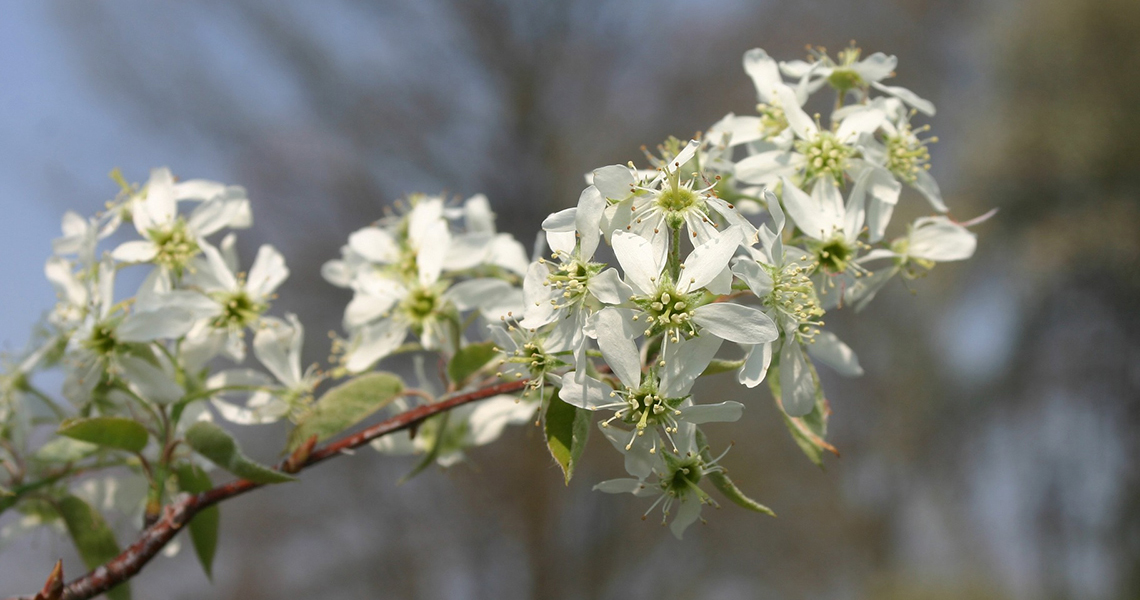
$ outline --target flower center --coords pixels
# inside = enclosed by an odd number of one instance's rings
[[[421,324],[434,313],[437,312],[440,302],[439,296],[434,290],[426,288],[418,288],[411,291],[402,303],[402,307],[410,319],[414,324]]]
[[[664,493],[672,497],[679,497],[687,492],[701,480],[703,473],[701,461],[698,455],[684,458],[674,457],[667,453],[664,454],[669,471],[665,476],[660,478],[660,485]]]
[[[814,139],[796,141],[795,148],[807,158],[807,164],[805,174],[805,181],[811,181],[818,177],[826,176],[841,182],[850,157],[854,154],[854,149],[842,143],[829,131],[821,131]]]
[[[810,246],[820,266],[825,272],[834,274],[844,272],[855,252],[855,248],[847,242],[845,238],[837,234],[828,240],[816,243]]]
[[[115,336],[114,323],[97,323],[92,329],[90,336],[84,344],[86,348],[95,353],[102,356],[106,356],[112,354],[119,344]]]
[[[179,275],[191,259],[199,253],[200,249],[198,242],[189,232],[185,220],[180,217],[169,227],[150,230],[150,238],[158,248],[154,262],[161,266],[170,268]]]
[[[268,307],[266,304],[257,302],[251,298],[243,288],[238,291],[224,293],[215,298],[222,304],[223,311],[213,319],[211,325],[216,328],[229,328],[240,329],[253,324]]]
[[[562,301],[557,303],[555,307],[560,308],[574,304],[586,298],[587,285],[589,278],[598,272],[601,268],[601,264],[589,263],[574,259],[570,262],[559,265],[547,277],[545,283],[552,286],[556,290],[561,290]]]
[[[693,315],[693,311],[698,305],[701,293],[680,294],[670,283],[661,286],[655,294],[647,296],[639,296],[632,299],[646,314],[646,323],[647,327],[645,335],[649,337],[668,331],[672,332],[673,341],[678,341],[678,331],[687,326],[692,330],[691,320]]]
[[[861,76],[855,70],[848,68],[835,68],[828,78],[829,85],[842,93],[854,89],[865,87],[866,85]]]
[[[807,335],[823,314],[813,282],[809,278],[809,269],[794,263],[788,263],[781,268],[767,267],[774,283],[772,290],[764,300],[765,305],[778,311],[796,322],[808,327],[808,331],[800,331]]]
[[[885,140],[887,149],[886,156],[886,168],[904,182],[913,183],[921,170],[929,169],[930,155],[924,141],[918,139],[911,130],[909,125],[904,125],[898,136],[888,136]],[[931,142],[938,138],[929,138]]]
[[[760,129],[765,138],[770,138],[782,132],[788,127],[788,123],[784,109],[781,105],[775,103],[771,104],[758,104],[757,109],[760,119]]]

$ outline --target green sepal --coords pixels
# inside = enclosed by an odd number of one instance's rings
[[[296,480],[293,476],[274,470],[255,462],[244,456],[233,437],[219,426],[209,422],[200,421],[188,428],[185,435],[186,442],[197,452],[221,468],[239,477],[261,484],[281,483]]]
[[[83,500],[73,495],[68,495],[57,502],[56,507],[87,569],[94,569],[108,562],[120,554],[120,550],[113,532],[99,512]],[[106,593],[111,600],[129,600],[131,596],[129,582],[123,582]]]
[[[489,363],[498,353],[494,342],[489,341],[485,342],[469,344],[458,350],[449,363],[447,369],[449,379],[455,386],[462,387],[469,378]]]
[[[428,433],[424,428],[433,429],[435,436],[429,449],[411,470],[397,481],[397,485],[402,485],[422,472],[432,465],[439,456],[446,441],[451,414],[449,411],[427,420],[421,424],[420,432],[421,436]]]
[[[212,563],[215,557],[218,540],[220,520],[220,508],[215,505],[199,511],[190,522],[188,526],[190,537],[197,557],[208,579],[212,579]],[[212,489],[213,485],[209,475],[202,469],[196,465],[188,463],[180,466],[175,470],[178,486],[181,491],[193,494],[198,494]]]
[[[72,419],[62,423],[57,433],[69,438],[106,447],[137,453],[142,451],[145,447],[149,438],[149,434],[143,425],[134,420],[122,417],[95,417],[91,418]]]
[[[294,450],[315,435],[321,442],[355,425],[386,406],[401,395],[404,390],[403,381],[394,374],[382,372],[361,375],[331,389],[315,402],[309,412],[298,421],[297,425],[289,435],[288,451]]]
[[[556,391],[551,397],[545,414],[544,425],[544,432],[547,446],[553,458],[563,471],[565,483],[569,484],[577,462],[587,444],[591,427],[591,412],[571,405],[561,400]]]

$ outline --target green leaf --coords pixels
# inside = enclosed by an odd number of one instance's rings
[[[574,406],[560,400],[556,392],[550,400],[545,416],[544,431],[548,448],[553,458],[563,471],[566,484],[570,482],[575,466],[587,443],[590,430],[591,412]]]
[[[186,442],[197,452],[223,469],[239,477],[261,484],[279,483],[296,480],[292,476],[269,468],[253,461],[243,455],[233,437],[222,428],[212,423],[201,421],[188,428],[185,435]]]
[[[145,428],[139,423],[131,419],[120,417],[95,417],[84,419],[75,419],[63,422],[58,433],[69,438],[102,446],[138,453],[145,447],[149,437]]]
[[[73,495],[68,495],[59,501],[56,506],[81,557],[88,569],[94,569],[108,562],[117,556],[120,552],[114,533],[107,524],[100,513],[83,500]],[[130,589],[126,582],[107,592],[107,596],[113,600],[130,600]]]
[[[454,356],[448,365],[448,374],[450,381],[458,386],[462,386],[469,378],[492,360],[498,354],[494,342],[488,341],[486,342],[470,344],[460,349]]]
[[[809,358],[805,355],[815,386],[815,405],[812,412],[802,417],[791,417],[786,414],[780,404],[781,391],[779,379],[778,356],[773,357],[773,362],[767,373],[767,380],[771,391],[786,425],[794,440],[809,459],[822,469],[824,451],[839,455],[838,449],[826,441],[827,423],[830,412],[829,404],[823,394],[817,373]]]
[[[46,463],[58,463],[75,462],[93,454],[98,450],[98,446],[93,444],[63,437],[57,437],[50,440],[38,449],[33,455],[34,460]]]
[[[220,508],[215,505],[202,510],[191,520],[188,526],[191,540],[200,563],[207,577],[212,579],[212,564],[216,551],[220,520]],[[211,479],[204,470],[194,464],[185,464],[176,469],[179,490],[195,495],[210,490],[213,486]]]
[[[384,407],[401,395],[404,389],[402,380],[394,374],[380,372],[362,375],[331,389],[315,402],[310,412],[300,420],[290,435],[288,447],[289,451],[294,450],[315,434],[319,441],[329,438],[355,425]]]
[[[724,471],[715,471],[706,475],[716,488],[727,498],[739,506],[752,511],[772,516],[777,516],[771,509],[748,497],[734,484]],[[713,461],[707,440],[703,433],[698,429],[696,435],[697,445],[702,448],[701,457],[706,463]]]
[[[713,359],[701,374],[701,377],[718,374],[739,369],[745,363],[745,359],[732,360]]]

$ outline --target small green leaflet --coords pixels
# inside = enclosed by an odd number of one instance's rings
[[[816,389],[815,405],[812,412],[802,417],[791,417],[786,414],[780,404],[781,391],[779,379],[778,355],[776,355],[767,373],[767,380],[771,391],[786,425],[793,438],[808,458],[819,467],[823,468],[823,452],[828,451],[838,456],[838,450],[825,440],[828,418],[830,411],[827,401],[823,394],[815,368],[809,358],[805,355]]]
[[[90,569],[94,569],[110,561],[120,553],[114,534],[99,512],[82,499],[69,494],[57,502],[56,506],[77,549],[85,565]],[[131,598],[129,584],[124,582],[106,593],[111,600],[127,600]]]
[[[591,426],[591,412],[561,401],[556,392],[551,398],[545,416],[544,431],[548,448],[553,458],[563,471],[566,484],[570,482],[575,466],[587,443]]]
[[[139,423],[131,419],[120,417],[96,417],[84,419],[75,419],[63,422],[58,432],[60,435],[77,440],[115,449],[123,450],[134,453],[140,452],[146,446],[149,436],[145,428]]]
[[[279,483],[296,480],[292,476],[269,468],[253,461],[244,456],[232,436],[222,428],[212,423],[201,421],[193,425],[186,431],[185,440],[197,452],[218,466],[239,477],[258,483],[265,484]]]
[[[457,386],[462,387],[468,379],[492,360],[498,353],[493,342],[486,342],[470,344],[460,349],[454,356],[448,365],[448,375],[451,382]]]
[[[750,498],[741,491],[723,471],[717,471],[706,475],[721,494],[739,506],[752,511],[772,516],[776,516],[772,510]],[[701,456],[703,460],[707,462],[712,460],[707,440],[702,432],[697,430],[697,443],[702,449]]]
[[[355,425],[386,406],[402,394],[404,388],[402,380],[393,373],[377,372],[359,376],[331,389],[315,402],[310,412],[301,419],[289,436],[288,451],[294,450],[315,434],[319,441],[327,439]]]
[[[738,369],[744,365],[745,359],[733,360],[713,359],[701,374],[701,377],[718,374]]]
[[[220,520],[220,508],[215,505],[201,511],[193,517],[188,526],[190,536],[195,552],[204,571],[208,578],[212,579],[212,564],[216,551]],[[181,491],[194,494],[205,492],[212,488],[212,483],[207,473],[198,466],[188,463],[176,468],[178,486]]]

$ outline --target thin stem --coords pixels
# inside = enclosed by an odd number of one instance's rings
[[[112,560],[68,584],[62,595],[62,600],[82,600],[94,597],[133,577],[165,547],[197,513],[206,508],[263,486],[245,479],[239,479],[195,495],[186,495],[164,507],[158,519],[143,530],[139,539]],[[352,435],[315,450],[291,472],[297,472],[361,446],[385,435],[413,427],[426,419],[459,406],[498,395],[521,391],[529,383],[530,379],[520,379],[453,396],[432,404],[423,405],[401,413]],[[8,600],[31,600],[33,596],[12,597]],[[280,470],[286,465],[283,460],[275,469]]]
[[[23,387],[29,393],[38,399],[50,409],[61,421],[67,418],[67,412],[61,407],[50,397],[41,391],[30,383],[25,383]]]

